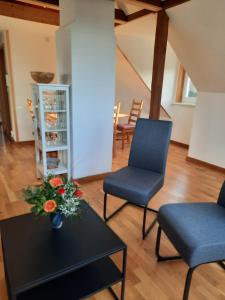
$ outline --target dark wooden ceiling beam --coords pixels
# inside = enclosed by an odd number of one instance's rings
[[[128,23],[130,21],[132,21],[139,18],[147,15],[151,13],[152,13],[154,12],[146,9],[143,9],[141,10],[131,14],[127,15],[127,19]]]
[[[127,21],[127,16],[122,9],[115,9],[115,19],[123,22],[127,22],[128,20]]]
[[[35,1],[42,2],[54,5],[59,6],[59,0],[37,0]]]
[[[0,1],[0,15],[22,19],[36,22],[49,24],[54,25],[59,25],[59,13],[57,10],[53,10],[48,8],[39,7],[26,4],[26,5],[23,4],[18,2],[18,3],[4,1]]]
[[[163,0],[165,1],[157,0],[124,0],[125,2],[147,9],[157,12],[163,9],[167,9],[181,4],[191,0]]]
[[[153,13],[154,12],[146,9],[143,9],[141,10],[128,15],[125,14],[122,9],[115,9],[115,20],[118,26],[119,25],[124,24],[124,23],[132,21],[139,18],[147,15],[151,13]]]
[[[157,20],[154,51],[153,65],[153,69],[151,89],[150,117],[152,119],[159,119],[160,113],[161,101],[163,82],[164,73],[165,65],[166,54],[168,35],[169,18],[165,11],[162,10],[158,13]]]
[[[182,4],[186,2],[188,2],[191,0],[166,0],[162,2],[162,8],[164,9],[168,9]]]
[[[0,0],[0,14],[3,15],[27,20],[55,25],[59,25],[59,11],[46,7],[39,6],[21,2],[14,0],[10,0],[4,1]],[[129,15],[126,15],[122,9],[115,9],[115,19],[116,24],[120,24],[128,22],[144,16],[150,13],[155,12],[148,9],[142,9],[136,12]],[[148,4],[155,5],[159,5],[159,3],[163,3],[163,8],[165,9],[181,4],[191,0],[166,0],[162,2],[159,0],[136,0],[136,2],[142,2]],[[38,2],[44,3],[53,4],[57,6],[59,0],[43,0]]]
[[[0,15],[22,19],[37,22],[49,24],[54,25],[59,25],[59,11],[46,7],[38,6],[20,2],[12,1],[14,0],[4,1],[0,0]],[[115,9],[115,22],[117,25],[131,21],[141,17],[150,13],[151,11],[144,9],[129,15],[127,15],[120,9]]]

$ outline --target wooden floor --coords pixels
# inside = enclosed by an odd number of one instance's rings
[[[123,211],[110,221],[109,226],[128,244],[128,259],[126,289],[126,300],[142,300],[146,299],[159,300],[175,300],[182,299],[183,290],[187,267],[183,261],[157,263],[154,252],[157,225],[144,242],[141,238],[141,229],[142,213],[140,209],[128,206]],[[170,147],[165,184],[163,188],[150,203],[153,208],[157,209],[164,203],[191,201],[215,201],[224,178],[224,174],[191,163],[186,161],[187,150],[172,144]],[[21,198],[20,193],[24,186],[35,183],[34,149],[32,145],[3,144],[0,138],[0,155],[1,159],[0,168],[0,219],[18,215],[28,211],[28,207]],[[200,266],[194,273],[189,300],[225,299],[225,272],[215,264]],[[103,203],[102,180],[83,185],[85,197],[97,212],[102,216]],[[114,170],[126,165],[129,151],[129,147],[127,146],[123,151],[119,149],[113,163]],[[0,300],[7,300],[2,257],[2,253],[0,253]],[[163,235],[162,246],[162,253],[167,254],[175,254],[174,249]],[[107,290],[90,299],[103,300],[113,299]],[[110,209],[114,209],[121,201],[110,196],[109,201]],[[119,262],[120,256],[114,259]]]

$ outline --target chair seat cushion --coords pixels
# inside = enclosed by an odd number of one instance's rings
[[[151,171],[128,166],[121,169],[113,173],[105,178],[103,185],[104,192],[108,193],[115,196],[126,200],[131,203],[145,206],[148,202],[151,197],[163,186],[163,175]]]
[[[212,262],[221,260],[225,260],[225,209],[215,203],[184,203],[182,204],[168,204],[161,207],[158,214],[158,220],[159,224],[168,237],[182,257],[186,261],[191,268],[200,264]]]
[[[134,130],[135,129],[135,125],[133,124],[118,124],[117,127],[118,130]]]

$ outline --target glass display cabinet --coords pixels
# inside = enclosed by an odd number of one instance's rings
[[[66,173],[69,179],[71,176],[70,151],[70,133],[69,98],[69,85],[47,84],[33,84],[34,114],[34,130],[36,154],[37,173],[37,177],[40,178],[49,174],[58,175]]]

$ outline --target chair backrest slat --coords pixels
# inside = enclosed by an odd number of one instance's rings
[[[142,110],[143,104],[143,100],[137,101],[139,100],[133,100],[130,113],[128,121],[128,124],[136,125],[137,120],[140,116]]]
[[[172,122],[168,121],[154,120],[139,118],[137,122],[135,131],[131,146],[131,149],[128,164],[130,166],[150,170],[161,174],[165,174],[165,170],[166,166],[167,156],[171,133],[172,126]]]

